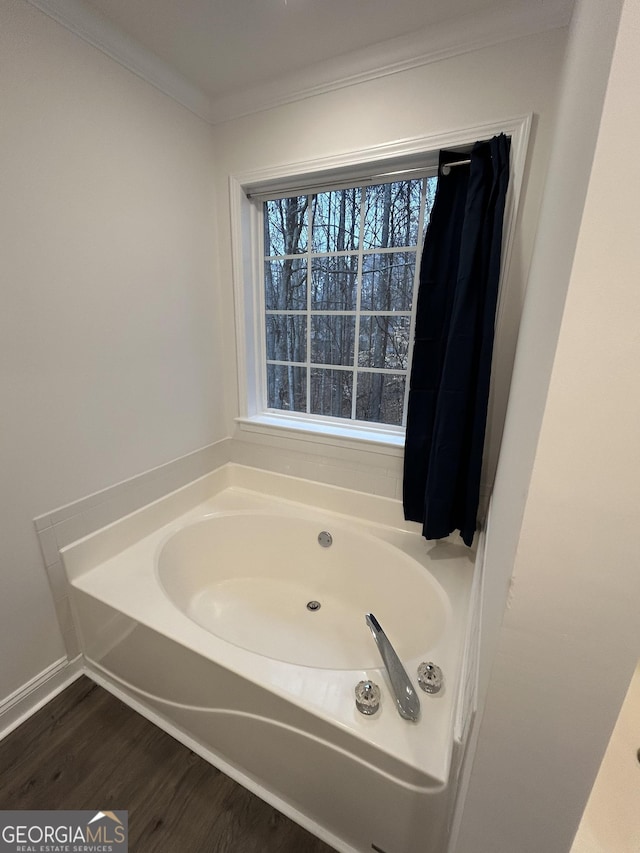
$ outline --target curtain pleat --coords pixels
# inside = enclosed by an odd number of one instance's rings
[[[509,138],[503,135],[473,145],[469,165],[451,167],[449,175],[442,175],[442,165],[465,158],[458,152],[441,152],[438,186],[422,254],[411,372],[405,449],[403,501],[406,519],[421,522],[426,539],[443,538],[458,528],[466,545],[471,545],[476,530],[500,268],[504,208],[509,176]]]

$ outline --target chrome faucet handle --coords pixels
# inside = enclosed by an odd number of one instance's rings
[[[422,690],[430,694],[436,694],[440,692],[444,684],[444,676],[441,668],[432,662],[422,662],[418,667],[418,684]]]
[[[378,711],[380,704],[380,690],[377,684],[369,680],[363,680],[356,685],[355,692],[355,702],[358,711],[365,715],[373,715]]]
[[[373,614],[365,614],[366,623],[369,627],[376,642],[394,692],[398,712],[403,718],[414,722],[418,720],[420,713],[420,700],[400,660],[393,647],[379,623]]]

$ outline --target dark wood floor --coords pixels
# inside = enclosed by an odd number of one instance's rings
[[[129,853],[311,853],[332,853],[332,849],[260,800],[98,686],[83,676],[0,743],[0,809],[60,809],[129,810]]]

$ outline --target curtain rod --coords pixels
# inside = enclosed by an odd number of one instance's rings
[[[426,176],[433,173],[434,166],[420,166],[422,167],[404,169],[359,177],[355,176],[333,184],[312,183],[287,186],[275,186],[270,189],[260,189],[246,193],[246,197],[250,200],[265,200],[278,197],[278,193],[309,194],[347,187],[372,185],[377,181],[388,182],[392,179],[400,180],[403,178],[407,179],[411,176]],[[440,168],[440,174],[448,175],[452,167],[470,164],[471,159],[463,159],[449,163],[443,164]]]
[[[296,184],[292,182],[287,186],[286,182],[279,186],[276,184],[270,188],[250,190],[245,195],[250,200],[266,200],[284,196],[287,192],[293,195],[302,195],[326,192],[345,188],[369,186],[378,183],[390,183],[394,181],[413,178],[435,176],[437,164],[433,164],[413,168],[409,168],[373,174],[368,174],[358,177],[357,173],[350,177],[346,176],[341,182],[338,175],[334,182],[321,183],[312,180],[308,183]]]
[[[465,159],[457,161],[443,164],[440,169],[442,175],[448,175],[452,167],[464,165],[469,165],[471,161],[470,159]]]

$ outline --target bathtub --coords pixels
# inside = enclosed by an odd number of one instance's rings
[[[403,522],[398,502],[235,465],[229,465],[62,550],[74,616],[89,675],[232,777],[342,852],[381,850],[385,853],[442,853],[445,849],[470,707],[469,622],[474,555],[456,542],[425,543],[414,525]],[[417,689],[416,669],[421,661],[434,661],[444,670],[445,686],[436,696],[418,690],[422,710],[417,723],[400,718],[378,651],[363,617],[375,613]],[[355,685],[368,678],[381,688],[380,710],[373,716],[360,715],[354,701]]]

